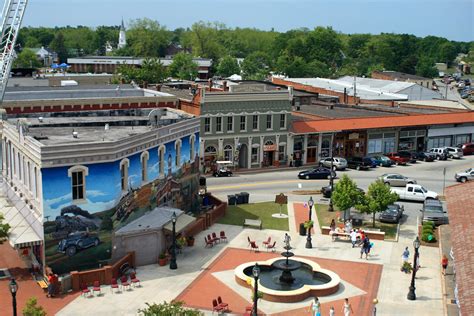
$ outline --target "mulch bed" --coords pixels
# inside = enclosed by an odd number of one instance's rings
[[[438,227],[434,227],[436,228],[433,230],[433,236],[435,237],[436,241],[437,242],[426,242],[421,239],[422,233],[422,227],[420,224],[418,227],[418,235],[420,239],[421,245],[431,247],[439,247],[439,240],[440,236],[439,235],[439,231]]]

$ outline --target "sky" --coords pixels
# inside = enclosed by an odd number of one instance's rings
[[[317,26],[330,26],[337,31],[350,34],[357,33],[407,33],[422,37],[429,35],[439,36],[458,41],[474,41],[474,0],[323,0],[29,0],[29,5],[24,17],[23,26],[45,26],[49,27],[71,25],[82,25],[94,27],[100,25],[119,25],[123,16],[125,23],[130,20],[146,17],[157,21],[171,30],[180,27],[188,27],[198,21],[222,22],[229,27],[249,27],[266,30],[274,29],[282,32],[292,29],[305,27],[311,29]]]

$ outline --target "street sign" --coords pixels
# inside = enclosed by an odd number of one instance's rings
[[[278,194],[280,195],[276,195],[275,199],[275,203],[282,205],[283,204],[288,204],[288,196],[287,196],[282,193]]]

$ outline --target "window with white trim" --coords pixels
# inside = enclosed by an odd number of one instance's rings
[[[267,130],[270,129],[272,129],[272,115],[270,114],[269,113],[266,117],[266,126]]]
[[[88,174],[88,168],[79,164],[78,166],[74,166],[68,169],[68,175],[71,179],[71,183],[72,199],[74,203],[86,202],[86,177]],[[38,192],[35,193],[38,195]]]
[[[240,131],[245,131],[246,129],[246,116],[240,116]]]
[[[211,118],[209,117],[205,117],[204,120],[204,132],[206,133],[210,133],[211,129]]]
[[[286,115],[284,114],[280,114],[280,129],[286,129]]]
[[[281,161],[285,160],[285,150],[286,146],[282,145],[279,145],[279,152],[278,150],[279,160]]]
[[[216,117],[216,132],[222,132],[222,117]]]
[[[233,161],[233,147],[230,145],[226,145],[224,148],[224,160],[227,161]]]
[[[259,162],[259,148],[257,147],[252,147],[251,150],[251,163],[254,164]]]
[[[256,115],[253,115],[252,118],[252,126],[253,130],[257,130],[259,129],[258,124],[258,117],[260,116]]]
[[[233,131],[233,116],[228,116],[227,119],[227,131]]]

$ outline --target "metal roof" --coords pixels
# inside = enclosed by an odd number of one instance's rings
[[[125,226],[116,231],[115,235],[134,233],[144,231],[162,229],[166,224],[170,222],[174,211],[178,217],[183,214],[182,210],[170,207],[157,207],[151,211],[146,213],[142,216],[131,222]]]

